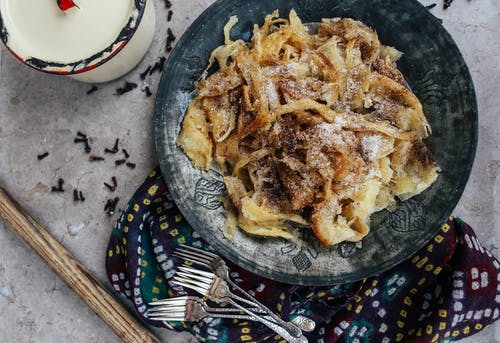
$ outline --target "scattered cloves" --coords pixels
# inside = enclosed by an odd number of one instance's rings
[[[163,56],[162,55],[159,59],[159,61],[155,63],[151,69],[150,68],[149,75],[152,75],[155,71],[159,71],[162,72],[164,67],[165,61],[166,63],[166,58]]]
[[[119,141],[118,137],[115,141],[115,143],[112,149],[106,148],[104,149],[105,153],[107,153],[116,154],[119,150],[118,146],[119,142]]]
[[[124,159],[119,159],[121,160],[116,160],[115,163],[116,166],[118,166],[123,164],[127,161]]]
[[[54,186],[51,188],[51,192],[64,192],[63,186],[64,184],[64,180],[61,178],[59,178],[58,181],[58,187]]]
[[[152,93],[149,87],[145,87],[146,96],[148,97],[152,96]]]
[[[145,80],[146,77],[150,71],[152,67],[150,66],[152,65],[148,66],[146,70],[142,73],[140,75],[141,80]]]
[[[113,199],[108,199],[104,208],[105,213],[109,216],[111,216],[115,213],[116,207],[119,201],[119,199],[120,198],[116,197]]]
[[[127,81],[123,87],[116,90],[116,94],[118,95],[122,95],[128,92],[129,92],[137,87],[137,84],[135,83],[129,82]]]
[[[164,0],[166,8],[171,8],[172,6],[172,4],[170,0]]]
[[[435,3],[425,6],[427,10],[428,9],[429,10],[437,6],[437,5],[438,4]]]
[[[170,10],[169,9],[167,17],[167,21],[170,22],[172,18],[173,14],[173,12],[174,11]]]
[[[135,169],[136,168],[136,164],[135,163],[127,162],[126,165],[128,167],[131,169]]]

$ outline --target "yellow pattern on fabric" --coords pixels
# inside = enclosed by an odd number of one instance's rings
[[[179,233],[178,229],[175,228],[173,229],[168,233],[173,237],[174,237],[178,235],[179,235]]]
[[[182,237],[178,238],[178,240],[177,240],[179,244],[184,244],[186,243],[186,239],[183,235]]]
[[[435,334],[433,337],[431,342],[433,343],[438,341],[439,337],[439,334]]]
[[[441,309],[438,311],[438,315],[443,318],[446,318],[447,316],[447,310],[445,309]]]
[[[443,242],[444,238],[442,235],[439,234],[435,236],[434,241],[440,244],[441,243]]]
[[[127,222],[132,222],[134,218],[135,217],[131,214],[128,214],[127,220],[129,221]]]
[[[483,324],[479,323],[475,324],[475,329],[477,330],[481,330],[483,328]]]
[[[433,330],[433,329],[432,325],[427,325],[426,329],[426,333],[429,335],[432,334]]]
[[[425,271],[429,272],[433,270],[434,269],[434,265],[431,263],[430,263],[426,265],[425,270]]]
[[[125,233],[128,233],[129,229],[128,226],[124,226],[124,229],[123,229]]]
[[[426,279],[427,278],[423,277],[418,281],[418,285],[420,285],[420,286],[425,283]]]
[[[114,251],[110,250],[108,252],[108,257],[112,257],[113,256],[113,252]]]
[[[153,287],[152,290],[153,294],[159,294],[160,293],[160,289],[157,287]]]
[[[246,334],[250,332],[250,328],[246,327],[242,328],[241,332],[244,334]]]
[[[161,214],[163,212],[163,208],[162,207],[158,207],[156,210],[157,215],[158,214]]]
[[[160,228],[162,231],[167,229],[168,227],[169,229],[169,226],[167,222],[162,223],[160,224]]]
[[[433,274],[435,275],[439,275],[442,270],[442,267],[438,266],[437,266],[434,271]]]
[[[427,256],[423,257],[416,265],[416,267],[420,269],[422,267],[426,264],[428,260],[429,260]]]
[[[404,318],[408,317],[407,316],[407,312],[405,310],[401,310],[400,312],[400,316]]]
[[[141,262],[141,266],[143,267],[147,267],[148,266],[148,262],[146,260],[142,260]]]
[[[175,222],[177,223],[181,221],[182,219],[182,215],[179,214],[175,216]]]
[[[463,333],[465,334],[469,334],[470,332],[470,328],[471,327],[467,326],[463,329]]]
[[[156,176],[156,170],[154,170],[149,174],[149,178],[154,178],[152,177]]]
[[[418,255],[416,255],[412,258],[411,263],[412,263],[414,264],[418,262],[420,258]]]
[[[440,322],[439,326],[439,330],[444,330],[446,327],[446,322]]]
[[[358,315],[360,313],[363,307],[363,305],[359,305],[356,309],[355,311]]]
[[[396,342],[401,342],[404,336],[402,333],[397,333],[396,336]]]
[[[148,190],[148,194],[151,196],[154,196],[156,193],[158,189],[158,186],[156,185],[151,186]]]
[[[151,203],[151,201],[150,200],[146,198],[146,199],[143,200],[143,204],[146,205],[150,205]]]
[[[427,246],[427,250],[428,252],[432,252],[433,250],[433,244],[432,243]]]
[[[397,324],[398,328],[402,329],[403,327],[404,329],[404,322],[399,320],[398,320],[396,324]]]
[[[442,227],[442,231],[445,233],[446,233],[448,232],[450,228],[449,224],[445,223]]]
[[[133,207],[133,209],[136,213],[137,212],[140,210],[140,207],[136,202]]]

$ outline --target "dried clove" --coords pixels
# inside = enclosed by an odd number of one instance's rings
[[[89,157],[89,161],[94,162],[103,161],[105,160],[104,157],[94,155],[90,155]]]
[[[116,190],[117,184],[117,180],[115,176],[113,176],[112,179],[112,185],[111,185],[106,182],[104,182],[104,186],[106,186],[106,188],[107,188],[112,192]]]
[[[120,198],[116,197],[113,199],[108,199],[104,208],[105,213],[111,216],[115,213],[116,207],[119,201],[119,199]]]
[[[142,73],[140,75],[141,80],[145,80],[146,77],[150,71],[152,67],[150,66],[152,65],[148,66],[146,70]]]
[[[170,10],[169,9],[167,17],[167,21],[170,22],[172,18],[173,14],[173,12],[174,11]]]
[[[124,87],[120,88],[119,87],[116,91],[116,95],[122,95],[128,92],[129,92],[137,87],[137,84],[135,83],[130,82],[126,81]]]
[[[79,198],[81,202],[84,202],[85,201],[85,197],[83,195],[82,191],[79,191]]]
[[[164,0],[166,8],[171,8],[172,6],[172,4],[170,0]]]
[[[123,164],[127,161],[124,159],[119,159],[121,160],[116,160],[115,163],[116,166],[118,166]]]
[[[54,186],[51,188],[51,192],[64,192],[63,186],[64,184],[64,180],[61,178],[59,178],[58,181],[58,187]]]
[[[157,70],[161,72],[163,70],[166,59],[164,56],[161,56],[158,62],[156,62],[149,72],[149,75],[151,75]]]
[[[77,136],[74,140],[75,143],[84,143],[84,149],[86,153],[90,153],[91,149],[91,148],[89,144],[89,140],[87,135],[79,131],[77,132]]]
[[[172,50],[172,44],[175,40],[176,38],[171,29],[172,28],[168,28],[167,31],[166,47],[166,51],[169,52]]]
[[[119,142],[119,141],[118,137],[115,141],[115,143],[112,149],[106,148],[105,148],[104,152],[107,153],[116,154],[119,150],[118,146]]]
[[[444,0],[443,3],[443,9],[446,9],[450,7],[453,1],[454,0]]]
[[[152,93],[149,87],[147,87],[145,88],[146,96],[148,97],[152,96]]]
[[[122,149],[122,151],[126,159],[128,159],[130,156],[127,150],[126,149]]]
[[[48,156],[49,156],[49,153],[47,152],[44,153],[39,155],[38,154],[37,158],[39,161],[42,160]]]
[[[86,94],[89,95],[97,91],[98,89],[98,87],[94,85],[94,86],[87,91]]]
[[[79,201],[79,197],[78,190],[76,189],[74,189],[73,194],[73,201],[75,202]]]
[[[437,6],[437,5],[438,4],[435,3],[425,6],[427,10],[428,9],[429,10]]]
[[[135,169],[136,168],[136,164],[135,163],[127,162],[126,165],[128,167],[131,169]]]

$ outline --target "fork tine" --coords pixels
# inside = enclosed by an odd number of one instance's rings
[[[166,321],[166,320],[174,322],[185,322],[184,316],[180,317],[162,316],[160,317],[148,317],[149,320],[155,320]]]
[[[185,304],[191,298],[195,298],[197,297],[183,296],[179,296],[181,297],[169,298],[156,301],[155,301],[148,303],[148,305],[155,306],[162,305],[166,306],[174,304]]]
[[[183,245],[185,244],[180,244],[180,247],[193,251],[195,253],[197,253],[203,255],[208,256],[211,258],[215,258],[219,257],[219,256],[213,253],[209,252],[205,250],[199,249],[191,246]],[[179,248],[178,248],[176,249],[181,249]]]
[[[171,281],[171,283],[196,291],[202,295],[204,296],[207,294],[208,290],[205,288],[199,287],[192,284],[186,283],[175,279]]]
[[[209,285],[211,284],[213,279],[211,278],[206,278],[206,277],[194,274],[177,271],[176,274],[177,275],[190,279],[194,281],[198,281]]]
[[[184,272],[192,274],[196,274],[203,277],[208,278],[212,280],[213,279],[215,275],[211,272],[204,271],[200,270],[185,266],[181,266],[177,268]]]
[[[181,251],[180,250],[178,251],[176,250],[172,255],[194,263],[196,263],[206,267],[210,266],[209,265],[206,261],[200,258],[195,255],[188,254],[187,252]]]

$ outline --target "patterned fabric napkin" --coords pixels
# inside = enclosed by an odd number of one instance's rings
[[[250,290],[255,296],[283,318],[288,320],[299,314],[311,317],[318,323],[313,332],[306,335],[311,342],[451,342],[478,332],[500,317],[500,263],[481,244],[471,228],[460,219],[450,217],[435,237],[415,255],[392,269],[376,276],[354,283],[324,287],[293,286],[262,278],[229,263],[231,276],[243,289]],[[182,261],[170,255],[180,243],[211,250],[209,246],[193,231],[172,200],[157,167],[136,192],[113,229],[106,256],[106,266],[109,279],[115,289],[133,302],[140,316],[152,325],[178,330],[188,330],[201,341],[224,342],[284,342],[281,338],[261,324],[244,321],[215,319],[207,318],[197,323],[148,321],[144,316],[149,301],[186,294],[182,290],[169,284],[176,268]]]

